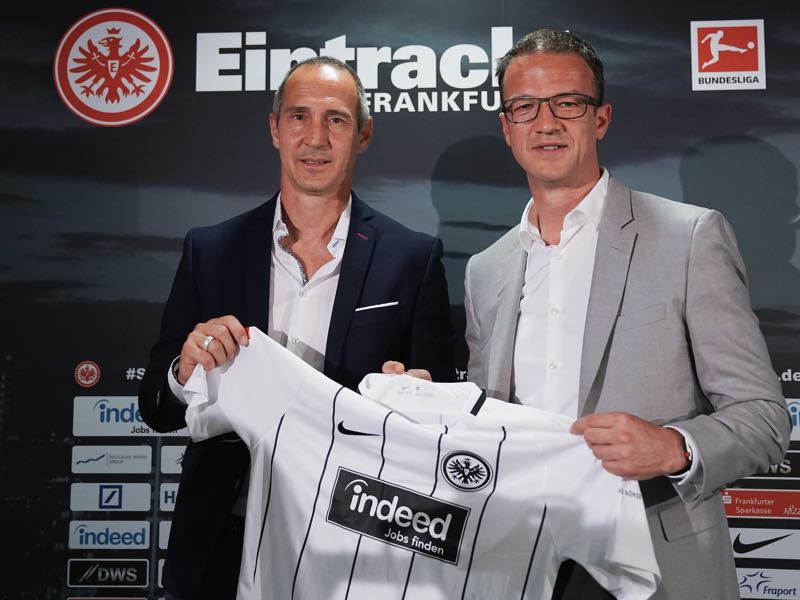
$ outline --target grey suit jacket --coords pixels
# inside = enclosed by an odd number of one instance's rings
[[[579,391],[579,413],[624,411],[660,424],[671,423],[689,433],[697,445],[698,472],[681,484],[661,477],[642,485],[663,582],[656,597],[736,599],[738,592],[729,537],[719,490],[732,482],[778,463],[789,445],[790,426],[786,406],[756,318],[751,309],[742,260],[729,224],[719,213],[630,190],[612,177],[600,226],[582,349]],[[495,244],[469,261],[465,279],[469,378],[496,398],[514,401],[513,355],[526,260],[516,226]]]

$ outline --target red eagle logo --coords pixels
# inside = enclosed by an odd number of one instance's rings
[[[125,96],[133,94],[139,97],[144,93],[144,84],[152,82],[148,74],[157,71],[157,68],[148,64],[153,62],[155,57],[147,54],[150,46],[143,47],[139,38],[126,50],[122,51],[123,40],[119,28],[108,28],[107,36],[99,40],[98,44],[106,49],[104,53],[90,38],[85,47],[77,48],[82,57],[73,60],[78,66],[69,69],[71,73],[82,74],[74,83],[81,84],[82,95],[104,97],[106,103],[119,103],[120,95]]]
[[[84,120],[95,125],[115,127],[135,123],[150,114],[166,96],[171,83],[174,65],[171,47],[165,34],[157,24],[145,15],[128,9],[110,8],[87,14],[71,26],[60,42],[54,58],[54,81],[60,97],[69,110]]]

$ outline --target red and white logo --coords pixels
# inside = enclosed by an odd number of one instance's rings
[[[54,59],[54,78],[60,97],[70,110],[85,121],[102,126],[119,126],[131,124],[150,114],[164,98],[169,88],[173,73],[173,57],[170,45],[163,31],[149,18],[133,10],[115,8],[101,10],[84,16],[69,29],[60,42]]]
[[[715,90],[766,89],[764,51],[764,33],[763,20],[737,20],[733,21],[691,21],[692,77],[692,89],[696,91]]]
[[[75,367],[74,374],[75,381],[81,386],[87,388],[94,386],[100,380],[100,368],[95,362],[87,360],[81,362]]]

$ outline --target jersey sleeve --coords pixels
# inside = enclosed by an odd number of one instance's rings
[[[550,491],[548,495],[548,515],[555,515],[549,526],[558,552],[563,559],[570,558],[581,564],[601,585],[619,600],[648,599],[655,591],[660,578],[647,519],[638,482],[626,480],[607,472],[593,455],[581,437],[575,436],[549,457],[546,489]]]
[[[300,385],[308,376],[307,370],[318,373],[256,328],[250,328],[250,344],[246,347],[239,347],[233,359],[223,365],[207,372],[199,364],[184,388],[184,396],[187,401],[186,421],[191,438],[196,441],[231,432],[236,432],[250,448],[254,447],[262,437],[272,431],[294,398]]]

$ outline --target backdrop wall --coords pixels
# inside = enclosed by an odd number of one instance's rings
[[[185,438],[180,434],[156,437],[137,417],[135,395],[188,228],[217,222],[261,203],[277,189],[278,161],[266,128],[272,93],[291,61],[322,52],[348,60],[364,78],[376,123],[372,146],[359,160],[354,187],[365,201],[407,225],[443,238],[454,321],[463,328],[463,273],[467,258],[490,244],[518,220],[530,193],[500,134],[498,93],[490,65],[519,37],[542,25],[569,29],[592,41],[606,63],[607,99],[614,105],[612,128],[600,148],[602,163],[631,187],[722,210],[733,223],[747,265],[752,297],[796,427],[788,457],[766,474],[733,484],[728,492],[732,537],[750,543],[786,535],[782,540],[736,556],[744,598],[800,598],[800,195],[800,105],[797,93],[800,15],[792,3],[618,3],[499,0],[482,2],[360,1],[319,2],[242,0],[237,2],[27,3],[15,5],[0,22],[0,107],[0,521],[4,598],[161,597],[160,572]],[[463,376],[467,353],[462,344],[457,361]]]

